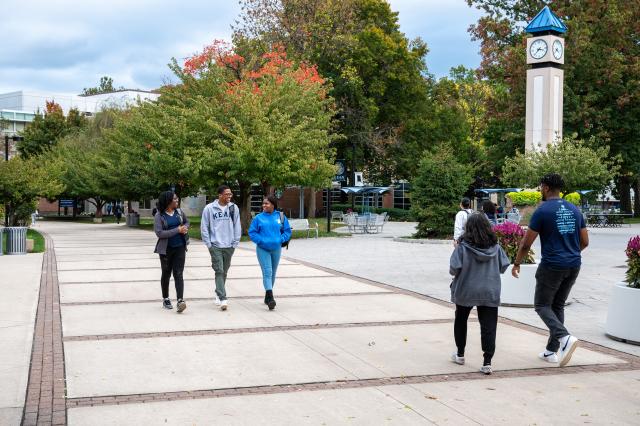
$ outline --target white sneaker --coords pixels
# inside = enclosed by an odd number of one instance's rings
[[[457,352],[453,352],[455,353],[452,353],[451,358],[452,362],[453,362],[459,365],[464,365],[465,363],[465,359],[466,358],[457,356]]]
[[[226,299],[222,301],[221,302],[220,304],[221,310],[226,311],[228,306],[228,303]]]
[[[486,375],[488,375],[492,374],[492,369],[491,365],[484,365],[480,368],[480,372],[481,372]]]
[[[554,352],[549,352],[545,350],[538,355],[540,359],[550,363],[558,363],[558,357],[556,353]]]
[[[569,335],[560,339],[560,348],[558,352],[559,366],[562,367],[568,364],[578,344],[578,339],[573,336]]]
[[[216,295],[215,297],[215,301],[214,302],[216,306],[220,306],[221,304],[221,302],[218,296]]]

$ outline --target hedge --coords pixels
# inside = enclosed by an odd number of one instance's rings
[[[512,201],[514,205],[519,206],[537,205],[541,200],[541,193],[538,191],[523,191],[519,192],[511,192],[506,194]],[[564,198],[565,200],[575,205],[580,205],[581,196],[576,192],[565,195]]]

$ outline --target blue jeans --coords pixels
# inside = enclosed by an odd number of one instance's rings
[[[262,271],[264,290],[272,290],[275,283],[276,273],[281,254],[281,247],[271,250],[267,250],[257,247],[256,250],[258,260]]]

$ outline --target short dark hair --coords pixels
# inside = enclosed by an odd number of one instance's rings
[[[551,173],[543,176],[540,180],[540,184],[548,186],[551,190],[555,190],[559,191],[563,189],[565,183],[561,175],[555,173]]]
[[[491,247],[497,244],[497,236],[493,230],[490,222],[484,214],[476,212],[477,213],[470,214],[465,225],[465,231],[462,238],[465,241],[470,245],[482,249]]]
[[[471,200],[467,197],[463,197],[461,201],[461,206],[462,204],[463,208],[469,208],[471,204]]]
[[[227,185],[223,184],[224,185],[220,185],[217,189],[217,192],[219,195],[224,193],[226,190],[231,188]]]
[[[159,212],[164,213],[169,205],[173,202],[173,200],[175,193],[172,191],[165,191],[161,193],[160,194],[158,198],[157,207]]]
[[[489,214],[494,213],[496,212],[496,208],[494,203],[493,202],[489,200],[485,200],[482,205],[482,209],[484,213],[488,213]]]
[[[277,210],[278,208],[278,203],[277,198],[273,195],[269,194],[269,195],[264,196],[264,199],[268,201],[274,206],[274,210]]]

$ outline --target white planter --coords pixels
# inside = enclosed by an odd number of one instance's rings
[[[628,287],[626,283],[621,282],[614,285],[609,303],[607,320],[605,328],[606,335],[612,339],[634,344],[640,345],[640,289]]]
[[[512,265],[507,270],[501,277],[501,305],[513,307],[533,307],[536,283],[535,276],[538,264],[521,264],[519,278],[512,277]]]

